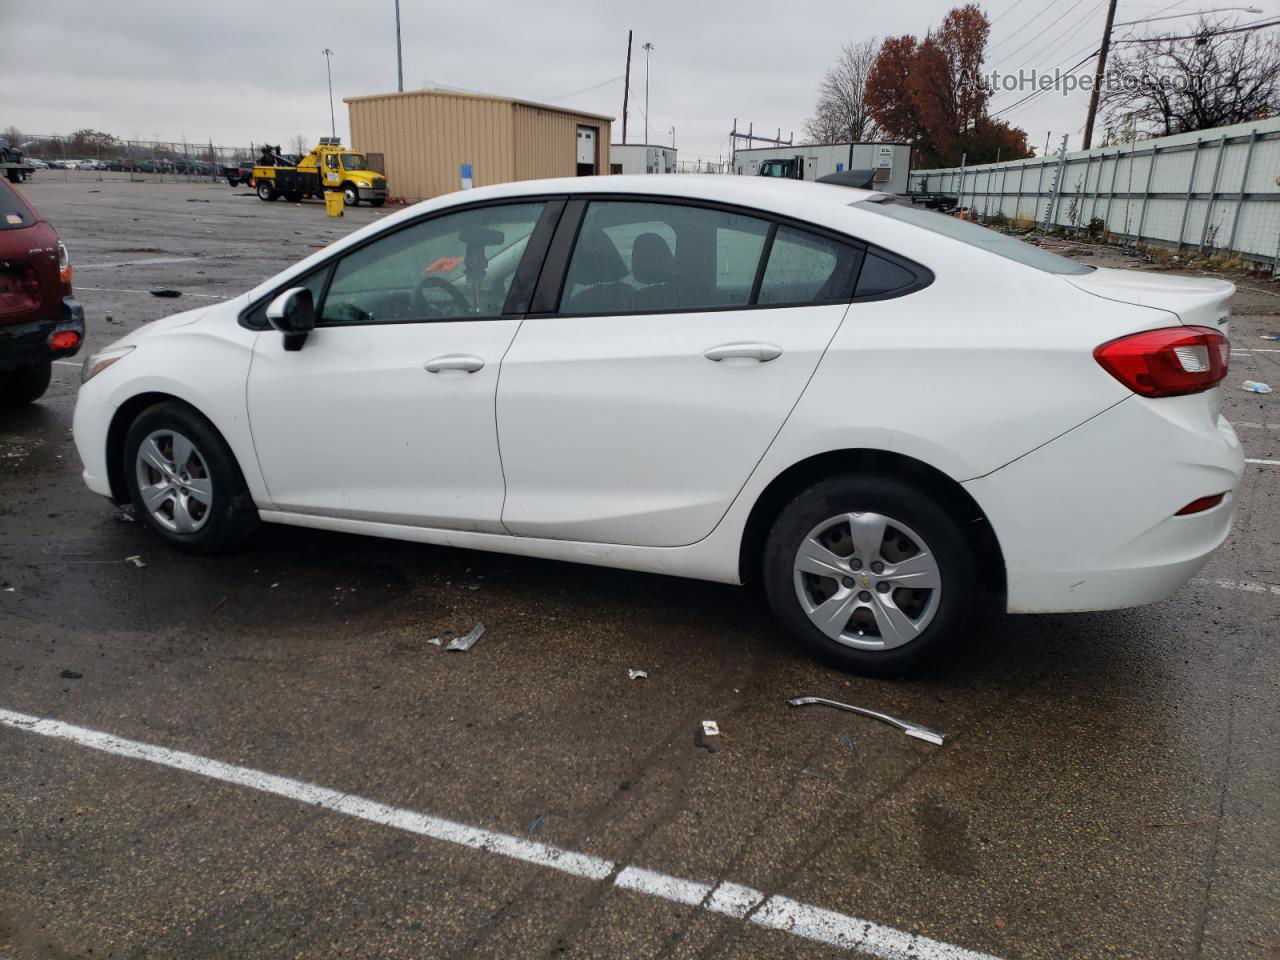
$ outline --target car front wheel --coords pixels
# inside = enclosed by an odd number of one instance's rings
[[[343,189],[344,202],[346,206],[357,206],[360,202],[357,188],[355,186],[348,184]]]
[[[878,676],[900,676],[919,671],[958,651],[978,611],[983,583],[979,564],[958,520],[924,490],[893,477],[849,475],[824,480],[802,491],[784,507],[768,536],[764,556],[764,584],[773,611],[807,649],[828,664],[853,672]]]
[[[201,553],[215,553],[237,544],[256,527],[257,513],[233,454],[215,428],[192,408],[177,402],[164,402],[148,408],[132,423],[125,438],[124,467],[130,499],[140,517],[167,542],[180,549]]]

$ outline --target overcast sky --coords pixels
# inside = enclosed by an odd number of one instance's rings
[[[627,29],[635,31],[629,141],[644,138],[645,68],[642,42],[651,42],[649,141],[670,143],[672,126],[682,160],[727,155],[732,120],[761,132],[801,135],[823,70],[837,58],[841,43],[904,33],[922,34],[955,4],[941,0],[873,4],[834,0],[653,3],[642,0],[480,0],[449,4],[401,0],[405,89],[431,82],[549,102],[618,117],[613,138],[619,141]],[[0,0],[0,35],[6,40],[0,64],[0,129],[13,124],[26,133],[62,133],[89,126],[125,138],[188,140],[233,145],[315,138],[330,131],[323,47],[331,47],[337,133],[348,134],[343,97],[395,90],[394,0],[274,0],[268,5],[170,3],[153,0]],[[994,21],[987,68],[1070,66],[1094,49],[1104,21],[1106,0],[991,0],[983,6]],[[1064,131],[1077,149],[1087,101],[1080,93],[1066,98],[1052,94],[1002,116],[1026,130],[1039,152],[1051,130],[1055,147]],[[1226,6],[1207,2],[1121,2],[1116,21]],[[1269,15],[1280,14],[1280,0],[1242,0]],[[1018,101],[1020,93],[999,93],[992,111]]]

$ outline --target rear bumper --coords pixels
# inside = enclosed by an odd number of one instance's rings
[[[1104,610],[1140,605],[1168,598],[1194,576],[1231,531],[1235,492],[1244,468],[1243,450],[1225,417],[1209,422],[1202,397],[1169,398],[1153,401],[1132,397],[1061,437],[993,473],[965,484],[992,524],[1005,558],[1009,613]],[[1227,492],[1224,502],[1209,510],[1186,516],[1174,515],[1196,498]]]
[[[11,326],[0,326],[0,370],[9,370],[27,366],[44,361],[74,356],[79,350],[85,335],[84,313],[81,305],[73,298],[67,296],[63,300],[57,316]],[[65,331],[75,332],[78,336],[75,347],[54,350],[49,345],[50,339],[54,334]]]

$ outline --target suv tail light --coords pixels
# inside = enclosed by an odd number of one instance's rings
[[[58,251],[59,278],[64,290],[64,295],[71,295],[72,276],[73,272],[68,250],[62,242],[58,242]]]
[[[1196,326],[1181,326],[1137,333],[1104,343],[1094,350],[1094,357],[1104,369],[1133,392],[1145,397],[1167,397],[1197,393],[1211,388],[1227,376],[1229,357],[1229,341],[1222,333],[1211,328]]]

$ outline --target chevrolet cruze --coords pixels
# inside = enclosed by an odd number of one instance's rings
[[[1016,612],[1101,610],[1159,601],[1183,586],[1228,534],[1244,456],[1218,406],[1228,360],[1229,283],[1093,268],[979,226],[926,211],[873,191],[746,177],[672,176],[586,178],[507,184],[438,197],[359,230],[238,297],[152,323],[85,360],[73,431],[90,490],[134,507],[160,538],[181,549],[212,553],[242,541],[258,520],[761,586],[778,618],[806,648],[834,665],[870,674],[903,674],[955,651],[988,596]]]

